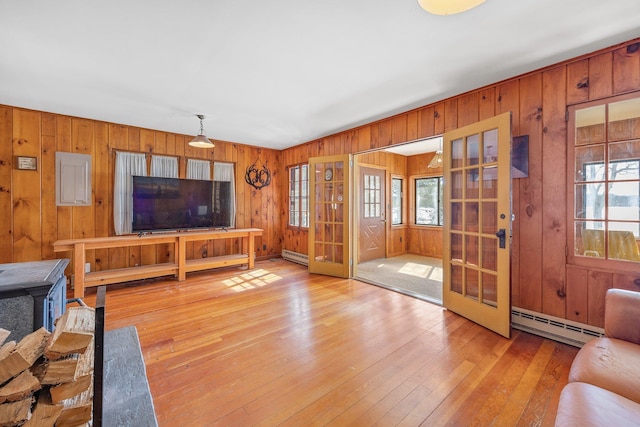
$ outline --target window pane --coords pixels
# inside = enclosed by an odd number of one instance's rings
[[[470,135],[467,139],[467,161],[466,166],[479,164],[479,135],[477,134],[475,135]]]
[[[466,286],[466,291],[465,296],[474,300],[477,300],[479,295],[479,271],[475,269],[471,268],[465,268]]]
[[[575,182],[588,181],[601,181],[605,179],[605,175],[604,158],[605,148],[604,144],[592,146],[577,147],[575,151]]]
[[[455,171],[451,173],[451,188],[450,193],[452,199],[461,199],[463,195],[462,191],[463,183],[463,171]]]
[[[494,234],[498,229],[498,223],[497,202],[482,202],[482,228],[481,232],[488,234]]]
[[[497,271],[497,245],[498,241],[494,238],[488,238],[484,237],[486,238],[482,238],[482,268],[487,269],[494,271]]]
[[[478,209],[479,207],[478,202],[465,202],[465,231],[470,232],[479,232],[479,213]]]
[[[575,254],[578,255],[602,258],[605,256],[604,251],[604,222],[576,222],[575,235]]]
[[[482,273],[482,290],[483,288],[482,297],[482,302],[493,307],[497,306],[497,275],[488,273]]]
[[[498,132],[497,128],[483,133],[483,153],[484,163],[492,163],[497,161]]]
[[[466,170],[466,193],[465,195],[467,199],[477,199],[479,196],[479,170],[480,169],[476,168]]]
[[[416,207],[415,205],[416,220],[416,224],[423,225],[442,225],[443,219],[442,186],[442,180],[440,176],[435,178],[429,178],[417,179],[415,183]]]
[[[391,187],[391,205],[392,225],[397,225],[402,223],[402,179],[392,178]]]
[[[605,141],[605,105],[577,110],[575,116],[576,139],[575,144],[580,145],[596,143],[601,143]]]
[[[637,230],[628,230],[630,224],[626,223],[610,223],[611,228],[608,233],[608,252],[609,258],[613,259],[635,261],[640,261],[640,256],[637,239],[638,239]]]
[[[299,208],[299,166],[289,167],[289,219],[288,224],[292,226],[299,226],[299,214],[298,216]]]
[[[600,183],[596,184],[584,184],[576,185],[576,191],[575,198],[576,202],[575,207],[575,218],[580,219],[604,219],[605,205],[604,191],[605,187],[605,183]]]
[[[636,221],[640,220],[640,183],[637,181],[630,181],[628,182],[613,182],[609,184],[608,205],[608,220],[627,220]]]
[[[466,264],[469,265],[478,266],[479,264],[478,255],[479,257],[479,239],[477,235],[465,235],[465,245]]]
[[[451,164],[451,168],[459,168],[463,166],[463,158],[464,154],[463,147],[463,139],[458,139],[451,142],[452,155]]]
[[[617,141],[625,139],[631,139],[640,138],[640,98],[635,98],[609,104],[609,141]]]
[[[450,233],[451,256],[451,261],[464,262],[463,255],[462,235],[458,234]]]
[[[306,197],[302,198],[301,201],[301,217],[300,226],[303,227],[308,227],[309,225],[308,221],[309,219],[309,199],[307,195]]]
[[[450,291],[455,292],[462,295],[463,273],[462,266],[451,264],[451,270]]]
[[[451,222],[450,226],[452,230],[462,231],[462,202],[455,202],[451,204]]]
[[[497,174],[498,170],[497,166],[482,167],[482,198],[497,198],[498,196],[497,192],[498,188],[498,176]]]
[[[609,153],[609,160],[610,164],[608,173],[609,179],[613,180],[620,179],[638,179],[638,161],[640,161],[640,140],[634,140],[632,141],[617,143],[612,143],[608,145]],[[617,164],[621,161],[628,161],[622,166]]]
[[[631,161],[613,161],[609,163],[608,173],[610,181],[621,181],[626,180],[632,182],[637,183],[639,177],[638,176],[639,172],[638,168],[640,163],[640,160],[633,160]]]

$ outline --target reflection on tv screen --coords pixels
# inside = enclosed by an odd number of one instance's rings
[[[230,202],[230,182],[171,178],[133,176],[133,215],[132,230],[136,232],[149,231],[226,227],[230,226],[231,207]]]

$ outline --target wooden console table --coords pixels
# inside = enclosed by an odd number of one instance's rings
[[[72,251],[74,283],[74,298],[83,298],[85,287],[90,287],[168,275],[175,275],[180,282],[186,279],[186,273],[225,266],[240,265],[247,264],[249,269],[254,268],[255,237],[262,235],[263,229],[251,228],[249,229],[238,229],[207,231],[196,231],[176,232],[161,234],[137,235],[61,240],[54,242],[54,252]],[[86,250],[137,246],[159,244],[174,244],[174,262],[91,272],[85,274]],[[229,239],[242,238],[242,253],[204,258],[186,260],[186,242],[195,241]]]

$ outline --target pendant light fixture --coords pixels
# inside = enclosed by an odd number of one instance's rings
[[[199,114],[195,116],[200,119],[200,131],[198,135],[194,139],[188,143],[188,145],[199,148],[214,148],[215,146],[207,137],[204,131],[203,124],[204,115]]]
[[[428,168],[439,168],[443,167],[443,159],[442,142],[442,138],[440,138],[440,149],[435,152],[435,156],[433,157],[428,165]]]
[[[430,13],[437,15],[449,15],[464,12],[480,5],[486,1],[484,0],[417,0],[421,8]]]

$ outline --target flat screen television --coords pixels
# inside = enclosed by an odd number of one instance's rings
[[[230,196],[230,182],[202,180],[139,176],[133,176],[133,212],[132,231],[137,232],[163,231],[205,228],[222,228],[230,226],[231,213]]]

